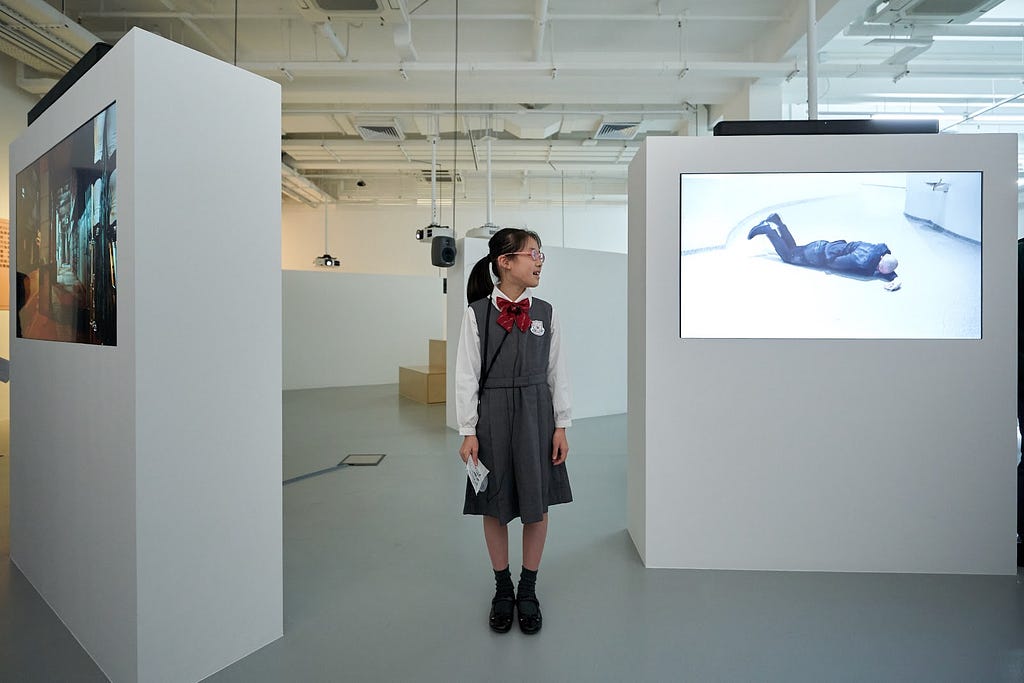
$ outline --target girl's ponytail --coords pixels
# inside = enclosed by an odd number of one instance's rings
[[[489,253],[475,264],[470,273],[467,284],[467,297],[470,304],[482,298],[487,297],[493,292],[494,286],[491,276],[487,271],[489,265],[494,277],[500,281],[500,273],[498,267],[498,258],[503,255],[521,251],[529,239],[534,239],[539,247],[541,246],[540,236],[535,232],[517,228],[503,228],[493,235],[488,242]]]
[[[489,270],[489,266],[491,258],[489,254],[479,260],[473,267],[470,273],[467,284],[467,297],[470,304],[480,299],[490,296],[494,287]]]

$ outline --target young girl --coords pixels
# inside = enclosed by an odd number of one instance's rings
[[[521,631],[530,635],[542,629],[542,615],[534,587],[547,533],[548,506],[573,500],[564,462],[569,451],[564,429],[571,425],[568,380],[561,344],[560,327],[551,305],[530,295],[529,288],[538,286],[544,259],[538,234],[527,230],[504,228],[490,238],[488,255],[476,263],[467,282],[469,306],[463,321],[456,362],[456,410],[460,434],[465,437],[459,453],[464,462],[482,462],[489,470],[486,489],[477,494],[467,480],[464,514],[482,515],[485,540],[497,583],[489,618],[490,628],[502,634],[510,630],[515,607]],[[508,521],[520,517],[523,525],[523,566],[518,588],[514,591],[508,564]],[[488,268],[499,281],[495,289]]]

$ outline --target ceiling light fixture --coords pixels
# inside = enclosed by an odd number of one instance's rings
[[[285,67],[281,67],[280,70],[287,80],[290,82],[294,81],[294,75]]]

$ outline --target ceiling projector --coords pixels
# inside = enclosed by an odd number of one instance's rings
[[[454,238],[454,232],[452,228],[432,223],[424,228],[415,230],[415,239],[419,241],[424,241],[428,242],[432,241],[434,237],[445,237]]]
[[[325,254],[314,259],[314,264],[319,267],[341,267],[340,259],[333,257],[329,254]]]
[[[467,237],[482,238],[489,238],[498,232],[501,228],[498,226],[491,223],[486,223],[478,228],[470,229],[466,234]]]

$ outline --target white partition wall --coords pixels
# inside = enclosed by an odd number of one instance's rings
[[[398,383],[399,365],[428,365],[428,340],[443,338],[444,297],[442,280],[435,276],[385,275],[339,272],[283,271],[283,326],[284,390],[326,387],[356,386]]]
[[[573,415],[575,419],[624,413],[626,405],[626,290],[626,254],[544,246],[547,258],[536,295],[554,305],[565,333],[564,342],[571,384]],[[466,238],[458,241],[457,264],[449,270],[447,310],[448,357],[447,396],[454,397],[454,373],[459,335],[466,304],[466,283],[472,266],[488,252],[488,239]],[[447,404],[448,427],[457,428],[453,398]]]
[[[630,166],[628,529],[647,567],[784,570],[1013,574],[1015,545],[1016,250],[1016,137],[1011,135],[649,138]],[[720,216],[731,216],[717,246],[700,245],[699,253],[719,248],[721,268],[687,291],[681,232],[681,173],[939,172],[947,183],[950,171],[982,172],[982,235],[972,243],[948,209],[943,220],[912,227],[915,235],[936,235],[935,249],[911,249],[901,236],[885,240],[900,259],[901,291],[884,291],[881,281],[785,265],[764,236],[748,240],[746,232],[772,210],[789,217],[798,242],[838,238],[821,234],[850,217],[795,205],[810,195],[781,192],[754,206],[750,194],[721,202]],[[817,338],[683,338],[680,322],[694,293],[706,299],[728,290],[744,301],[770,301],[773,282],[750,279],[736,292],[735,263],[763,272],[777,265],[787,278],[808,278],[807,289],[841,287],[862,299],[877,318],[892,314],[910,321],[944,312],[957,303],[930,280],[942,247],[963,243],[971,246],[982,267],[974,279],[975,299],[980,300],[980,335],[886,338],[822,334]],[[835,300],[809,313],[833,310],[835,320],[849,312]],[[849,229],[875,230],[878,221],[866,218]],[[879,207],[850,204],[847,209],[871,215]]]
[[[158,37],[134,29],[11,145],[11,197],[15,197],[16,174],[113,102],[117,110],[117,341],[106,346],[16,338],[12,321],[11,558],[112,681],[198,681],[282,635],[281,310],[279,170],[280,86]],[[12,235],[21,229],[12,200]]]

